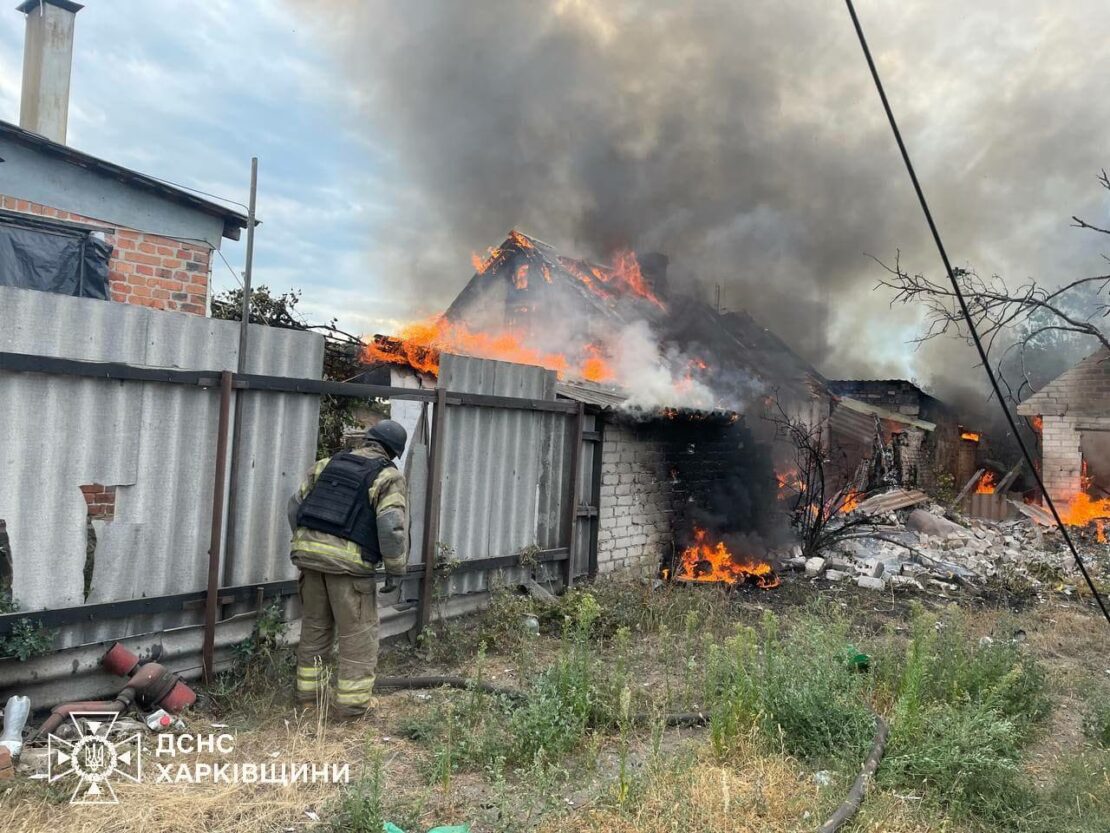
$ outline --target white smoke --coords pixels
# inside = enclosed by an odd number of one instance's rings
[[[720,407],[720,398],[698,375],[701,369],[699,358],[687,356],[677,349],[662,347],[646,321],[637,321],[623,328],[610,345],[617,378],[628,395],[624,408],[631,410],[649,410],[661,407],[685,408],[699,410],[710,410]]]

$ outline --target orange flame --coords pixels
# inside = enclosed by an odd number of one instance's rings
[[[583,351],[585,356],[581,364],[581,373],[586,380],[597,382],[608,382],[614,379],[613,370],[605,359],[600,348],[593,344],[586,344]]]
[[[760,559],[751,558],[739,559],[731,553],[721,540],[711,544],[706,529],[695,527],[693,544],[683,550],[676,578],[687,581],[710,582],[722,582],[730,585],[752,580],[760,589],[770,589],[778,586],[780,581],[770,564]]]
[[[539,366],[555,371],[561,379],[567,375],[599,382],[611,381],[616,376],[599,347],[591,344],[585,345],[581,355],[576,357],[534,349],[511,332],[492,334],[472,331],[463,324],[450,322],[441,317],[406,326],[397,337],[377,337],[366,346],[362,359],[369,364],[384,363],[410,367],[418,372],[438,375],[440,352],[447,352]]]
[[[996,474],[991,471],[986,471],[979,479],[976,484],[975,492],[981,494],[995,494],[998,483],[998,479]]]
[[[837,512],[848,513],[857,508],[864,498],[864,494],[854,489],[850,489],[845,496],[843,501]]]
[[[1037,434],[1042,433],[1043,429],[1043,416],[1033,416],[1031,419],[1032,428]]]
[[[562,269],[575,278],[592,292],[602,298],[608,298],[618,294],[629,293],[647,300],[661,309],[666,307],[647,284],[634,253],[626,249],[616,252],[613,265],[608,268],[590,265],[570,258],[559,256],[557,259]]]
[[[526,290],[528,285],[528,273],[529,267],[527,263],[521,263],[516,269],[513,278],[514,287],[519,290]]]
[[[961,439],[967,440],[978,443],[981,439],[981,434],[977,432],[972,432],[966,431],[961,433]]]
[[[1070,526],[1082,527],[1093,523],[1096,528],[1097,540],[1102,543],[1106,543],[1105,521],[1110,518],[1110,498],[1094,498],[1084,492],[1080,492],[1070,499],[1066,505],[1060,509],[1061,519]]]
[[[785,472],[779,471],[775,471],[775,476],[778,486],[778,499],[782,501],[793,494],[799,494],[805,491],[806,487],[797,469],[791,469]]]

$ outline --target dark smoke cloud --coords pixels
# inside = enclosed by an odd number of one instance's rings
[[[354,86],[352,125],[381,151],[383,187],[395,206],[390,220],[367,233],[367,268],[411,290],[413,316],[443,309],[469,277],[469,253],[499,242],[510,227],[520,228],[573,254],[604,259],[617,245],[666,252],[675,278],[708,287],[721,282],[726,306],[747,308],[831,376],[915,376],[940,392],[974,389],[971,353],[960,343],[933,344],[916,352],[905,344],[918,323],[914,310],[888,310],[888,297],[872,292],[879,269],[864,253],[891,260],[900,248],[904,266],[936,273],[936,261],[842,4],[832,0],[649,2],[630,0],[376,2],[304,4],[304,14],[336,54],[336,83]],[[1097,241],[1067,227],[1071,213],[1105,214],[1094,176],[1102,166],[1109,101],[1102,88],[1110,60],[1108,27],[1097,3],[1033,0],[972,4],[950,0],[861,3],[860,13],[954,260],[987,273],[1052,280],[1098,268]]]

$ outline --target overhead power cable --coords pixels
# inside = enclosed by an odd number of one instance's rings
[[[914,189],[971,337],[999,404],[1036,483],[1071,553],[1106,620],[1110,624],[1110,614],[1051,497],[1045,487],[1032,455],[1018,428],[1015,418],[1006,404],[998,381],[990,365],[987,354],[973,321],[971,314],[914,168],[887,97],[852,0],[845,0],[851,19],[895,139]]]

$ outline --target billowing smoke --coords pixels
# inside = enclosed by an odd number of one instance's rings
[[[798,0],[764,3],[621,0],[415,0],[403,3],[370,0],[360,3],[303,3],[304,18],[336,54],[336,83],[352,87],[351,124],[374,150],[389,218],[367,233],[367,267],[391,292],[411,292],[413,318],[442,310],[469,278],[469,254],[501,240],[509,228],[521,228],[572,254],[604,261],[616,247],[665,252],[671,258],[671,280],[696,287],[722,286],[723,306],[749,310],[830,376],[875,375],[917,378],[945,396],[945,378],[970,378],[971,355],[960,342],[934,343],[917,352],[906,343],[919,322],[913,309],[887,310],[888,296],[873,291],[878,268],[866,252],[890,261],[900,248],[905,267],[936,273],[938,265],[841,3]],[[1071,213],[1095,212],[1110,100],[1100,89],[1110,50],[1095,0],[1065,4],[1038,0],[970,6],[957,0],[907,0],[894,4],[863,3],[860,13],[954,261],[1017,278],[1035,274],[1050,282],[1097,267],[1097,241],[1067,228]]]
[[[618,332],[611,348],[617,375],[629,396],[626,408],[650,410],[662,406],[677,406],[702,410],[721,408],[743,410],[743,400],[722,401],[721,394],[695,375],[697,359],[685,356],[676,351],[661,348],[658,339],[645,321],[638,321],[627,326]]]

